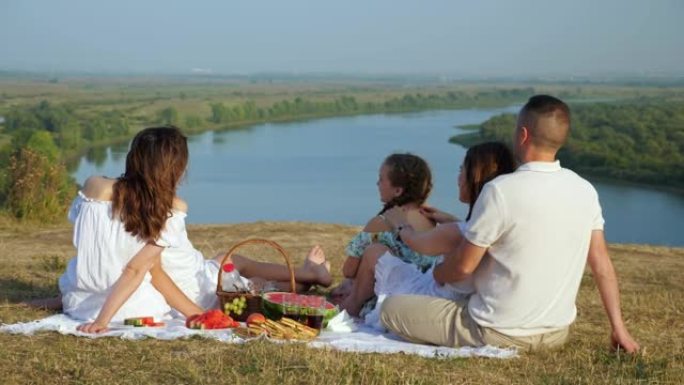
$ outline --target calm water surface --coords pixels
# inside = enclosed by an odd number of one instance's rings
[[[422,156],[431,164],[435,186],[429,203],[464,217],[468,208],[457,200],[456,177],[466,149],[448,143],[448,138],[462,131],[454,126],[479,123],[500,112],[516,112],[518,108],[480,109],[424,112],[395,115],[377,115],[334,118],[303,122],[260,125],[238,131],[208,132],[190,137],[190,161],[188,174],[178,193],[190,206],[189,223],[232,223],[262,220],[327,222],[362,225],[381,208],[375,183],[380,164],[387,155],[394,151],[411,152]],[[612,242],[684,246],[684,195],[631,186],[596,182],[606,221],[606,237]],[[127,145],[94,150],[82,158],[74,176],[80,184],[91,174],[118,176],[123,172]]]

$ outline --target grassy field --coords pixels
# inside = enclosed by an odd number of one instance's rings
[[[628,245],[611,245],[611,252],[621,283],[623,310],[628,327],[643,347],[643,353],[634,357],[614,354],[608,350],[608,327],[597,291],[588,273],[583,280],[578,300],[579,316],[573,327],[571,340],[562,350],[551,352],[527,354],[512,360],[473,359],[430,359],[401,355],[364,355],[315,350],[297,344],[281,345],[259,342],[238,346],[200,339],[173,341],[148,340],[133,342],[109,338],[91,340],[45,332],[31,337],[0,334],[0,376],[2,384],[49,384],[72,383],[142,384],[153,383],[176,384],[249,384],[622,384],[680,384],[684,378],[684,249]],[[0,324],[38,319],[50,314],[16,305],[18,300],[57,294],[56,280],[73,253],[70,226],[28,226],[6,221],[0,225]],[[341,225],[293,223],[253,223],[236,225],[190,226],[190,237],[205,256],[213,256],[238,241],[251,237],[265,237],[281,243],[299,264],[310,246],[316,243],[324,246],[338,281],[343,260],[343,246],[358,229]],[[245,248],[244,253],[268,260],[279,260],[270,250]]]

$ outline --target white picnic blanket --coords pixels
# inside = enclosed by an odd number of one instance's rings
[[[359,324],[355,332],[335,332],[323,331],[317,339],[308,343],[309,347],[360,353],[398,353],[413,354],[425,357],[475,357],[508,358],[516,357],[518,352],[514,349],[505,349],[488,346],[475,348],[468,347],[458,348],[450,348],[416,344],[403,341],[397,337]],[[178,319],[166,320],[166,327],[140,327],[126,326],[120,323],[112,323],[109,332],[95,335],[80,332],[75,329],[82,322],[74,320],[63,314],[58,314],[40,320],[22,323],[10,324],[4,324],[0,326],[0,332],[5,333],[31,335],[37,332],[48,331],[55,331],[65,335],[72,335],[90,338],[117,337],[122,339],[135,340],[150,338],[169,340],[199,336],[227,343],[244,343],[248,341],[233,333],[230,329],[222,330],[195,330],[186,328],[183,321]]]

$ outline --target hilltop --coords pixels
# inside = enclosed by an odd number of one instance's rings
[[[0,334],[0,376],[6,384],[31,383],[99,382],[116,383],[272,383],[289,384],[312,383],[329,384],[344,383],[391,384],[395,383],[586,384],[678,383],[684,375],[684,330],[681,326],[684,306],[684,248],[613,244],[610,249],[620,280],[624,316],[630,330],[643,347],[643,354],[634,358],[608,352],[608,326],[595,285],[588,272],[583,279],[578,300],[578,319],[573,327],[570,343],[558,352],[525,354],[514,360],[464,359],[439,360],[399,355],[362,355],[319,351],[299,345],[278,345],[260,342],[239,346],[198,339],[182,341],[162,341],[150,340],[135,342],[107,339],[90,340],[50,333],[27,337]],[[3,252],[0,258],[0,322],[7,323],[37,319],[49,314],[14,305],[19,299],[57,294],[56,280],[73,253],[70,225],[40,227],[0,223],[0,242]],[[311,245],[319,243],[326,251],[338,282],[343,258],[343,246],[359,228],[332,224],[258,222],[254,223],[223,225],[190,225],[189,230],[191,241],[207,256],[218,254],[240,240],[253,237],[263,237],[277,241],[290,253],[295,263],[300,263]],[[277,261],[281,258],[272,251],[261,248],[247,248],[240,252],[265,260]]]

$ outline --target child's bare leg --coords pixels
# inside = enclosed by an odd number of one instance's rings
[[[343,277],[352,279],[355,278],[358,268],[360,264],[360,258],[348,257],[345,261],[342,268]]]
[[[351,294],[341,302],[340,307],[353,316],[358,316],[364,303],[374,295],[375,275],[375,267],[377,262],[380,257],[389,250],[386,246],[379,244],[372,244],[367,247],[363,254],[361,261],[352,289]]]
[[[330,263],[326,261],[324,251],[318,246],[314,246],[307,257],[303,265],[295,269],[294,273],[296,282],[304,284],[318,284],[327,287],[332,283],[332,278],[330,275]],[[233,263],[242,276],[248,278],[259,277],[271,281],[288,282],[290,278],[290,273],[287,266],[280,264],[255,261],[241,255],[233,255],[231,258]]]
[[[44,298],[25,301],[21,303],[30,307],[42,309],[47,310],[61,310],[63,305],[62,304],[62,299],[61,294],[57,296],[50,298]]]

